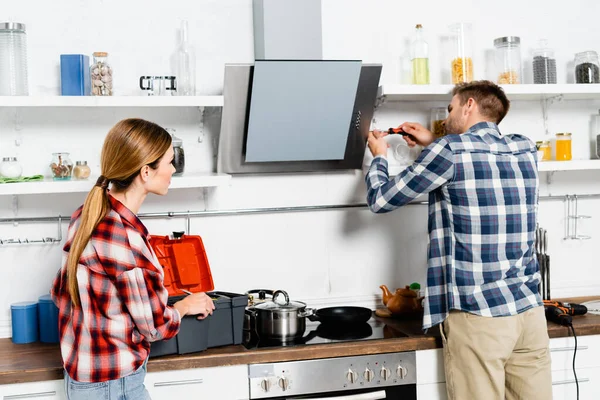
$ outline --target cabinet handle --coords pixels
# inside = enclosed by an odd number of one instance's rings
[[[154,383],[154,387],[178,386],[183,385],[200,384],[204,383],[202,379],[193,379],[191,380],[172,381],[164,382],[160,382]]]
[[[575,349],[575,347],[561,347],[559,348],[550,348],[550,352],[559,352],[574,351]],[[582,345],[577,347],[577,350],[587,350],[590,348],[586,345]]]
[[[32,398],[45,397],[56,396],[56,391],[47,391],[49,392],[30,393],[26,394],[22,394],[3,396],[4,400],[28,399]]]
[[[552,385],[561,385],[572,384],[576,383],[575,379],[567,379],[569,380],[564,380],[560,381],[552,382]],[[591,380],[588,378],[578,378],[578,382],[581,383],[588,382]]]

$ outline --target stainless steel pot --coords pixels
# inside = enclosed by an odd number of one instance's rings
[[[273,296],[271,301],[266,301],[248,308],[247,310],[254,321],[254,327],[258,335],[261,340],[276,340],[280,341],[291,340],[300,337],[304,334],[306,327],[305,318],[313,313],[313,309],[308,309],[305,303],[298,301],[290,301],[288,294],[285,291],[279,290],[274,292]],[[284,296],[285,302],[278,302],[279,296]]]

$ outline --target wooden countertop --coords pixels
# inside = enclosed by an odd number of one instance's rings
[[[241,345],[220,347],[193,354],[168,356],[150,359],[148,365],[149,372],[194,368],[300,360],[409,351],[442,348],[439,329],[433,328],[426,334],[421,333],[421,320],[379,319],[386,324],[385,330],[387,338],[377,340],[355,341],[287,347],[278,347],[248,350]],[[11,339],[0,339],[0,384],[5,384],[62,379],[62,363],[58,345],[37,343],[22,345],[13,344]],[[578,336],[600,334],[600,315],[588,314],[574,318],[573,325]],[[551,338],[571,336],[570,329],[548,322],[548,331]],[[575,303],[592,300],[592,298],[569,299]]]

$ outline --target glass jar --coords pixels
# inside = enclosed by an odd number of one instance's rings
[[[521,83],[522,72],[521,65],[520,42],[520,38],[515,36],[508,36],[495,39],[494,41],[495,51],[495,61],[497,72],[497,84],[517,84]]]
[[[430,82],[428,56],[428,44],[424,38],[423,28],[421,24],[417,24],[415,28],[415,33],[411,45],[412,80],[412,84],[429,84]]]
[[[552,156],[551,155],[551,146],[549,141],[537,141],[536,143],[536,147],[538,151],[538,161],[550,161]]]
[[[91,90],[91,95],[102,96],[111,96],[113,92],[112,69],[108,63],[107,60],[108,53],[104,52],[93,52],[93,62],[90,68]]]
[[[90,167],[87,165],[87,161],[76,161],[76,164],[73,170],[73,175],[76,179],[80,180],[84,180],[89,178],[91,171]]]
[[[575,83],[600,83],[600,68],[597,51],[586,51],[575,54]]]
[[[571,133],[556,133],[555,156],[556,161],[568,161],[572,159],[572,146]]]
[[[73,168],[73,164],[69,157],[69,153],[63,152],[59,152],[57,153],[53,153],[53,158],[50,166],[52,174],[54,180],[70,180]]]
[[[552,49],[548,48],[547,40],[541,39],[537,48],[533,50],[533,59],[532,64],[534,84],[556,84],[557,82],[556,60]]]
[[[448,115],[447,108],[443,107],[437,107],[431,109],[430,116],[430,130],[436,137],[440,137],[446,135],[445,126],[445,121]]]
[[[185,165],[185,155],[182,140],[174,135],[172,135],[172,143],[174,152],[173,165],[176,170],[174,175],[179,175],[183,174]]]
[[[0,165],[0,176],[7,178],[20,178],[22,173],[22,167],[18,161],[16,157],[4,157]]]
[[[25,24],[9,22],[0,23],[0,96],[9,95],[25,96],[28,95],[28,76],[27,53],[26,30]]]
[[[452,53],[451,68],[452,83],[456,84],[464,82],[471,82],[473,79],[472,43],[472,25],[468,23],[457,23],[449,26],[450,34],[453,47]]]

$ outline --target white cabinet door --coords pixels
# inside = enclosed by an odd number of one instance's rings
[[[600,368],[588,368],[584,369],[577,369],[577,376],[579,384],[579,400],[597,400],[600,396]],[[553,371],[552,378],[553,400],[577,400],[577,389],[572,369],[563,371]]]
[[[175,371],[153,372],[148,373],[145,380],[145,385],[153,400],[190,399],[188,400],[201,399],[238,400],[249,400],[248,369],[247,365],[179,370]]]
[[[443,358],[443,349],[432,349],[430,350],[422,350],[416,352],[416,376],[417,384],[445,383],[445,376]]]
[[[600,367],[600,335],[591,335],[587,336],[577,336],[576,368],[587,368]],[[552,360],[552,367],[553,371],[566,370],[572,369],[574,350],[575,352],[575,342],[573,337],[565,337],[563,338],[555,338],[550,340],[550,349]]]
[[[417,400],[447,400],[446,386],[445,383],[433,383],[429,384],[417,384]]]
[[[52,381],[46,381],[4,385],[0,385],[0,400],[6,400],[66,400],[66,395],[64,389],[64,380],[56,380]]]

